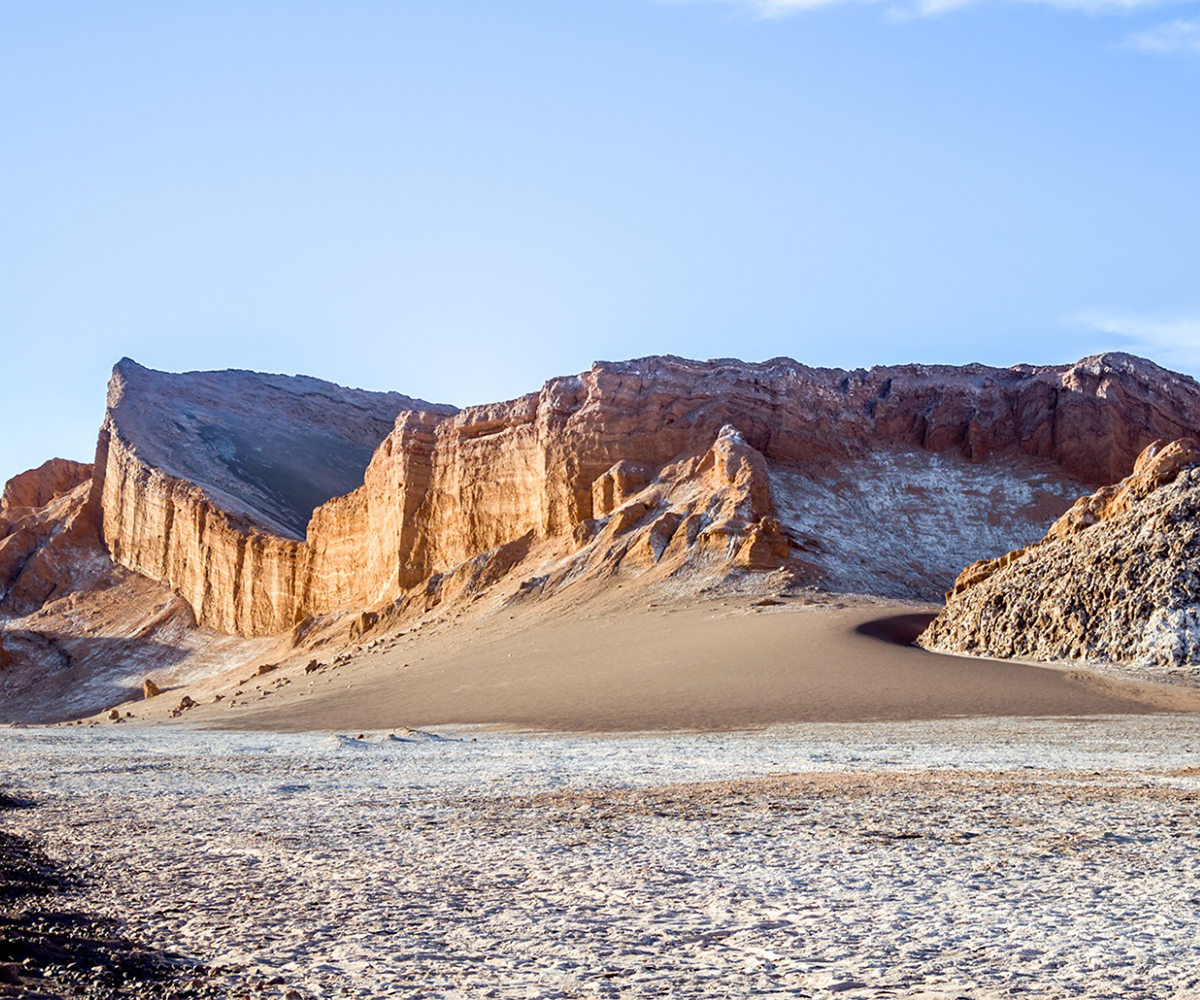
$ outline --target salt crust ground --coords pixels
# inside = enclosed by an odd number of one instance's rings
[[[132,932],[230,970],[229,984],[278,979],[255,995],[322,997],[972,997],[1200,997],[1200,719],[1194,716],[1123,716],[1072,720],[984,719],[878,724],[810,724],[743,734],[604,736],[543,735],[462,730],[430,736],[210,733],[179,729],[21,730],[0,732],[7,781],[42,805],[11,815],[13,831],[41,837],[50,853],[97,878],[86,905],[129,920]]]

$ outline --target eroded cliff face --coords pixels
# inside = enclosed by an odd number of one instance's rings
[[[358,486],[376,446],[389,433],[400,409],[419,407],[445,414],[455,410],[401,395],[349,389],[312,378],[238,372],[156,373],[124,358],[115,368],[98,445],[92,499],[105,545],[115,562],[173,588],[192,606],[200,622],[231,634],[266,635],[290,628],[303,602],[309,561],[303,534],[315,507]]]
[[[306,616],[382,605],[495,551],[556,539],[564,553],[590,547],[628,498],[655,483],[674,483],[653,509],[676,518],[666,494],[680,491],[679,470],[707,455],[728,425],[763,465],[756,514],[726,548],[734,554],[774,511],[770,471],[848,466],[887,451],[950,456],[964,462],[1026,462],[1019,474],[1030,480],[1030,462],[1051,463],[1064,476],[1090,484],[1110,479],[1153,439],[1200,428],[1200,385],[1128,355],[1107,355],[1062,367],[906,366],[850,372],[809,368],[784,358],[761,364],[660,358],[597,365],[584,374],[551,380],[538,392],[512,401],[457,411],[396,397],[361,399],[345,390],[322,389],[318,408],[286,381],[256,387],[248,373],[206,373],[198,384],[119,364],[97,458],[96,497],[105,542],[116,561],[178,590],[205,624],[230,632],[259,636],[285,630]],[[357,482],[313,509],[302,541],[294,529],[314,495],[296,488],[309,464],[365,439],[379,443]],[[784,520],[753,562],[779,566],[822,541],[795,537]],[[323,493],[354,478],[342,456],[322,473]],[[722,517],[714,509],[682,514],[699,537]],[[249,401],[231,417],[221,409],[230,395]],[[247,438],[254,413],[264,418],[255,444]],[[382,413],[391,407],[393,422],[381,433]],[[300,461],[254,455],[299,455]],[[320,419],[321,445],[311,444]],[[201,458],[182,453],[200,445]],[[791,533],[792,552],[779,541]]]
[[[49,719],[122,700],[150,674],[169,686],[313,642],[348,642],[386,618],[399,623],[445,602],[447,614],[488,592],[496,609],[577,586],[580,594],[600,594],[615,580],[637,578],[651,594],[682,595],[720,583],[760,593],[796,583],[845,592],[931,599],[950,585],[959,567],[978,558],[958,586],[973,602],[1032,544],[1078,495],[1116,477],[1153,439],[1200,433],[1200,385],[1135,358],[1107,355],[1059,368],[900,367],[851,372],[809,368],[785,359],[758,364],[655,358],[597,365],[515,400],[460,411],[393,394],[363,393],[308,379],[237,372],[163,375],[124,360],[116,367],[94,467],[57,460],[14,479],[0,498],[0,718]],[[1050,532],[1054,545],[1123,519],[1194,474],[1177,446],[1148,452],[1133,481],[1081,501]],[[1156,637],[1180,635],[1173,619],[1155,619]],[[1192,604],[1162,605],[1183,622]]]
[[[977,562],[963,570],[941,613],[918,641],[933,650],[1041,660],[1086,660],[1165,668],[1191,668],[1200,663],[1200,441],[1183,439],[1170,443],[1156,442],[1145,448],[1129,478],[1082,498],[1054,523],[1041,541],[997,559]]]
[[[98,532],[99,512],[92,498],[92,466],[55,459],[10,481],[0,502],[0,721],[50,722],[87,713],[126,699],[150,672],[167,684],[209,674],[260,650],[266,640],[248,642],[198,627],[188,603],[164,585],[113,563],[102,543]]]

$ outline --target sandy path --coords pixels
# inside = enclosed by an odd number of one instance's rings
[[[569,607],[548,603],[532,610],[473,618],[470,614],[426,629],[417,628],[364,652],[348,667],[264,683],[234,705],[207,706],[188,715],[188,723],[286,731],[482,723],[574,731],[640,731],[666,729],[735,729],[786,722],[920,719],[999,715],[1086,715],[1200,707],[1200,693],[1150,688],[1029,665],[940,655],[879,638],[885,634],[912,636],[929,608],[884,604],[813,606],[790,602],[763,607],[750,598],[664,606]]]

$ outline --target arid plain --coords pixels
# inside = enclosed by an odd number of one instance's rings
[[[228,371],[173,375],[118,363],[94,465],[52,462],[9,483],[0,510],[0,709],[15,728],[0,734],[6,765],[11,879],[4,991],[17,996],[423,996],[1176,997],[1200,992],[1193,928],[1200,885],[1197,815],[1200,727],[1192,534],[1200,385],[1137,358],[1110,354],[1053,369],[914,366],[841,373],[781,359],[759,365],[652,358],[598,365],[516,400],[463,410],[301,378]],[[57,938],[67,913],[89,914],[70,949]],[[1011,636],[1036,636],[1026,654]]]

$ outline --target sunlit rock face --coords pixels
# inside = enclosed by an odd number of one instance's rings
[[[191,604],[201,622],[232,633],[266,634],[288,628],[305,615],[381,604],[514,542],[553,540],[632,567],[676,538],[673,527],[687,522],[684,538],[725,555],[730,566],[776,567],[798,557],[816,580],[870,591],[922,595],[946,584],[941,564],[932,575],[895,566],[912,555],[887,551],[891,543],[912,545],[900,535],[880,534],[879,551],[844,559],[857,523],[873,516],[860,505],[845,515],[827,495],[839,474],[902,478],[899,520],[914,520],[936,455],[954,467],[1000,468],[1031,497],[1029,483],[1042,484],[1028,515],[994,538],[980,526],[946,529],[956,539],[944,561],[979,540],[984,554],[1030,541],[1064,506],[1063,495],[1127,470],[1140,449],[1156,438],[1200,426],[1200,388],[1192,381],[1126,355],[1106,355],[1062,367],[906,366],[853,371],[811,368],[783,358],[760,364],[656,357],[594,366],[515,400],[456,411],[400,396],[348,390],[312,379],[225,372],[162,375],[124,360],[115,370],[98,454],[95,492],[104,541],[114,560],[174,588]],[[699,471],[724,434],[757,470],[744,485],[747,513],[734,518],[721,513],[729,497]],[[626,562],[632,546],[604,549],[594,544],[613,517],[658,539]],[[954,522],[955,495],[933,499]],[[939,546],[922,534],[921,544],[936,558]],[[880,481],[880,496],[897,485]]]
[[[348,389],[316,379],[235,371],[170,374],[152,371],[125,359],[115,367],[97,453],[95,496],[103,539],[114,561],[172,587],[191,604],[201,622],[227,632],[265,634],[290,627],[304,594],[308,553],[302,539],[315,507],[360,485],[368,461],[402,409],[418,406],[452,412],[399,394]]]
[[[163,374],[123,361],[116,367],[94,466],[55,459],[10,481],[0,499],[0,720],[55,720],[119,703],[152,676],[166,688],[241,666],[272,662],[309,641],[343,643],[386,620],[397,627],[444,603],[447,620],[483,595],[494,610],[558,595],[574,608],[620,583],[627,598],[671,599],[722,588],[767,595],[787,587],[929,600],[940,599],[964,565],[967,603],[1003,577],[1005,553],[1033,545],[1079,496],[1128,472],[1139,451],[1155,440],[1200,435],[1200,385],[1127,355],[1107,355],[1056,368],[898,367],[853,371],[810,368],[783,358],[759,364],[656,357],[597,365],[515,400],[458,410],[394,394],[349,390],[313,379],[238,372]],[[1127,612],[1145,618],[1137,639],[1139,662],[1186,661],[1200,636],[1200,603],[1148,586],[1141,577],[1128,583],[1151,601]],[[1082,536],[1184,486],[1195,471],[1179,466],[1177,477],[1146,496],[1123,487],[1077,505],[1054,531]],[[1187,557],[1183,527],[1130,562],[1154,576]],[[1158,478],[1181,451],[1164,448],[1151,453]],[[1076,597],[1051,595],[1064,608]]]
[[[920,644],[935,650],[1043,660],[1084,660],[1168,668],[1200,665],[1200,442],[1185,438],[1172,443],[1156,442],[1145,449],[1129,478],[1082,498],[1054,523],[1042,541],[996,559],[977,562],[963,570],[941,614],[920,638]]]
[[[37,468],[21,474],[9,481],[0,497],[0,613],[19,614],[39,607],[54,595],[68,592],[90,581],[96,559],[104,558],[92,520],[86,510],[92,472],[91,465],[53,458]]]

